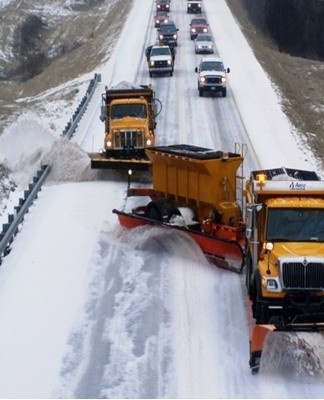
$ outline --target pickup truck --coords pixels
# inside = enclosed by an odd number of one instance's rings
[[[174,69],[175,49],[170,47],[166,45],[154,45],[146,48],[146,56],[148,64],[149,72],[150,77],[153,77],[153,74],[164,74],[169,73],[172,77]]]
[[[158,33],[158,39],[160,44],[167,45],[171,47],[176,47],[178,43],[178,33],[176,33],[180,30],[176,27],[176,25],[173,21],[169,21],[165,23],[161,23],[159,28],[157,29]]]
[[[199,66],[195,68],[195,72],[199,73],[198,78],[198,86],[199,96],[203,97],[205,92],[213,93],[217,93],[221,92],[222,96],[226,98],[227,90],[227,78],[226,74],[230,72],[230,68],[225,69],[222,60],[218,57],[205,57],[201,59]]]

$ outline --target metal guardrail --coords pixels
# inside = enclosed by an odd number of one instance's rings
[[[0,265],[2,261],[2,257],[10,253],[10,245],[13,241],[18,231],[19,226],[24,219],[24,217],[30,207],[37,196],[50,171],[50,165],[43,165],[39,171],[37,171],[37,175],[33,178],[33,182],[29,184],[29,189],[24,191],[24,198],[19,198],[19,204],[15,208],[16,214],[8,214],[8,223],[3,224],[2,231],[0,234]],[[101,82],[101,74],[95,74],[94,78],[90,82],[86,93],[73,115],[70,121],[61,134],[69,139],[70,139],[75,131],[78,123],[81,119],[88,104],[96,88],[98,82]]]
[[[73,135],[79,122],[80,121],[91,98],[94,92],[97,85],[97,83],[101,82],[101,74],[95,74],[94,79],[91,80],[85,96],[82,99],[79,105],[68,123],[62,133],[62,136],[66,136],[69,140]]]
[[[40,170],[37,171],[37,175],[33,179],[32,183],[29,184],[29,189],[24,191],[24,197],[19,199],[19,205],[15,207],[16,214],[8,214],[8,223],[3,224],[2,232],[0,235],[0,265],[1,263],[2,256],[6,256],[10,251],[10,245],[18,232],[18,228],[23,220],[25,215],[40,191],[43,184],[50,171],[50,165],[43,165]]]

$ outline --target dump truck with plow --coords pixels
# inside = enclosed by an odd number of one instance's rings
[[[279,333],[314,332],[323,332],[324,320],[324,184],[316,172],[282,167],[266,170],[252,171],[250,179],[246,183],[246,208],[245,212],[247,247],[245,258],[246,270],[246,282],[254,327],[251,331],[250,344],[250,366],[253,373],[259,370],[261,355],[266,338]]]
[[[147,149],[147,153],[152,163],[152,170],[153,188],[130,188],[128,192],[129,196],[148,196],[151,200],[147,205],[141,206],[129,213],[113,210],[118,215],[121,225],[130,228],[145,224],[154,224],[187,232],[199,245],[208,258],[212,259],[218,266],[240,272],[244,264],[244,256],[245,240],[242,222],[241,207],[237,204],[236,189],[238,177],[237,172],[242,164],[243,158],[239,153],[222,152],[189,145],[171,145]]]
[[[268,170],[252,171],[249,180],[243,177],[243,157],[246,147],[237,144],[233,153],[213,150],[189,145],[171,145],[147,149],[147,153],[152,163],[153,188],[128,188],[128,196],[148,196],[152,200],[128,212],[113,210],[118,216],[120,224],[128,228],[149,224],[185,232],[195,240],[207,257],[220,267],[240,273],[245,266],[247,291],[250,350],[249,362],[252,373],[259,371],[262,354],[266,340],[284,335],[293,342],[293,336],[305,333],[321,335],[324,330],[324,183],[315,172],[281,167]]]
[[[155,145],[155,138],[156,118],[161,110],[161,102],[157,99],[151,86],[147,85],[136,85],[122,80],[118,85],[110,88],[106,88],[105,92],[102,96],[101,114],[100,119],[105,123],[104,140],[104,146],[98,153],[89,153],[91,164],[91,168],[95,169],[148,170],[151,163],[145,153],[145,149]]]

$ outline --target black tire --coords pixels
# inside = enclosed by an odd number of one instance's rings
[[[171,78],[173,75],[173,71],[171,71],[170,74]]]
[[[222,91],[222,96],[225,97],[226,97],[227,93],[227,89],[225,88],[223,88]]]
[[[152,72],[149,72],[149,75],[152,79],[153,73]]]
[[[145,213],[145,217],[150,219],[154,221],[162,222],[163,218],[162,214],[159,207],[157,203],[152,201],[146,206]]]
[[[203,89],[198,88],[199,92],[199,96],[202,97],[203,97],[204,93]]]
[[[253,300],[255,290],[254,286],[254,282],[252,274],[253,273],[252,262],[252,258],[250,253],[248,250],[248,252],[245,259],[246,277],[245,281],[246,285],[246,286],[250,300]]]
[[[255,288],[253,298],[252,308],[253,316],[256,320],[256,324],[266,324],[268,323],[270,318],[269,311],[266,305],[262,302],[261,291],[261,281],[260,276],[258,271],[256,271],[255,276],[255,284],[254,282]]]

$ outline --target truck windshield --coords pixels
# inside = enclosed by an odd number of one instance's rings
[[[147,113],[146,106],[143,104],[120,104],[118,105],[113,105],[111,109],[111,118],[114,119],[121,119],[127,117],[143,118],[143,119],[147,117]]]
[[[165,47],[160,47],[162,48],[153,48],[151,51],[151,56],[169,55],[170,55],[170,49]]]
[[[224,66],[222,62],[206,61],[204,61],[201,66],[201,71],[209,71],[213,70],[218,71],[224,71]]]
[[[267,230],[267,236],[266,240],[274,242],[283,241],[310,242],[308,241],[324,242],[324,209],[269,209],[268,213]]]

